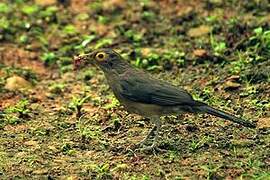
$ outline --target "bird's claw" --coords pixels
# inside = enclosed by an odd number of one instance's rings
[[[148,140],[148,138],[146,138],[144,139],[138,143],[136,145],[135,143],[135,148],[138,149],[140,147],[144,146]]]
[[[154,152],[166,152],[166,150],[158,148],[158,144],[156,143],[151,144],[153,145],[143,147],[144,145],[145,144],[141,142],[139,143],[138,143],[135,145],[134,146],[132,149],[133,151],[146,152],[151,152],[149,151]]]
[[[157,146],[157,144],[153,144],[150,146],[145,147],[137,149],[142,152],[166,152],[166,150],[162,149]]]

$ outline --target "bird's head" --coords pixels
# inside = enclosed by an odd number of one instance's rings
[[[90,65],[94,65],[92,64],[99,66],[104,72],[108,71],[112,69],[116,69],[120,67],[121,65],[126,64],[127,64],[119,54],[113,50],[109,49],[99,49],[91,52],[91,53],[80,55],[74,58],[74,69],[76,70],[81,69]]]

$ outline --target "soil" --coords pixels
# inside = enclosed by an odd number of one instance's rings
[[[157,1],[147,0],[130,1],[116,0],[92,1],[65,0],[31,1],[18,0],[13,2],[2,0],[0,4],[0,158],[0,179],[11,179],[15,178],[30,179],[191,179],[270,179],[270,29],[269,2],[265,0],[235,1],[209,0],[200,1],[168,0]],[[100,47],[113,48],[132,64],[159,78],[185,89],[192,94],[194,98],[215,107],[252,121],[257,122],[257,128],[251,129],[208,115],[197,115],[187,114],[162,118],[163,125],[159,134],[159,148],[163,150],[146,152],[132,150],[133,145],[144,138],[153,125],[148,119],[126,112],[112,94],[101,71],[95,67],[89,67],[81,71],[73,71],[73,57]],[[7,79],[14,76],[23,78],[26,82],[31,84],[30,88],[6,89]]]

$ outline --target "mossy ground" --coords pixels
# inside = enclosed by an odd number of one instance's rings
[[[270,172],[270,83],[270,28],[269,3],[265,0],[237,1],[208,0],[176,1],[169,0],[159,1],[143,0],[135,1],[113,0],[100,1],[74,0],[51,0],[37,1],[17,0],[13,1],[3,0],[0,4],[0,173],[1,179],[20,178],[109,179],[270,179]],[[126,113],[114,98],[106,83],[102,72],[94,67],[76,73],[72,69],[72,60],[75,55],[101,47],[114,48],[135,66],[144,69],[155,76],[186,89],[197,99],[224,110],[258,122],[258,129],[249,129],[218,118],[206,115],[183,115],[176,117],[166,117],[160,134],[159,147],[167,152],[140,152],[131,150],[132,145],[144,138],[152,125],[147,119]],[[5,88],[7,79],[16,75],[22,77],[34,85],[26,90],[9,90]],[[81,109],[82,117],[77,115]]]

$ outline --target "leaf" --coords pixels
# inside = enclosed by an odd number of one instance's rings
[[[263,28],[261,27],[259,27],[255,29],[254,28],[254,32],[258,35],[262,34],[263,30]]]
[[[11,11],[11,9],[8,5],[4,3],[0,3],[0,13],[7,13]]]
[[[76,27],[70,24],[70,25],[65,26],[63,30],[64,33],[69,35],[73,35],[77,33],[77,31]]]
[[[37,12],[38,12],[39,8],[38,6],[34,5],[26,5],[21,8],[23,9],[21,9],[24,14],[31,15]]]

